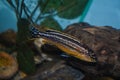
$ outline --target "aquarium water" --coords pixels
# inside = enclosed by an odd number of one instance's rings
[[[86,7],[85,14],[83,14],[83,15],[76,18],[71,20],[71,19],[69,20],[61,18],[60,17],[56,15],[54,18],[58,20],[59,24],[61,25],[64,30],[68,24],[69,25],[73,23],[81,22],[85,21],[83,22],[87,22],[92,25],[101,26],[111,26],[115,28],[120,29],[120,4],[119,6],[120,0],[113,0],[115,1],[111,0],[89,0],[89,4]],[[17,31],[16,23],[17,21],[16,16],[13,9],[10,7],[6,1],[7,0],[0,0],[0,32],[2,32],[8,29],[15,29],[13,30]],[[34,6],[35,5],[37,0],[33,0],[34,4],[32,4],[33,8]],[[38,16],[39,11],[40,13],[39,8],[36,13],[36,16]],[[28,4],[30,3],[25,3]],[[83,18],[82,16],[83,16],[84,16]],[[81,16],[82,18],[81,20]]]

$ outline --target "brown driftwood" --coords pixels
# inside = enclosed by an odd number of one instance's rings
[[[120,78],[120,30],[115,29],[109,26],[105,26],[101,27],[93,26],[86,23],[78,23],[70,25],[64,30],[64,32],[72,35],[80,39],[81,42],[89,46],[96,54],[98,61],[96,64],[97,65],[92,66],[81,64],[77,62],[70,60],[72,61],[69,61],[72,66],[76,67],[81,70],[85,72],[85,74],[93,76],[111,76],[115,78]]]

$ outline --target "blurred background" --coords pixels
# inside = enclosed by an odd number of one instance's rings
[[[43,5],[39,2],[43,0],[24,0],[24,1],[26,5],[29,10],[28,13],[31,14],[30,12],[31,12],[35,9],[38,4],[40,5],[36,10],[34,13],[33,17],[32,15],[33,22],[34,20],[37,24],[41,24],[42,20],[44,25],[44,23],[48,23],[49,24],[45,26],[51,25],[49,26],[55,26],[50,24],[50,23],[54,23],[54,21],[56,25],[62,27],[60,28],[65,29],[67,25],[69,25],[73,23],[82,22],[87,22],[92,25],[101,26],[111,26],[115,28],[120,29],[120,23],[119,25],[120,19],[120,0],[86,0],[73,0],[75,1],[69,0],[62,0],[59,2],[53,0],[53,2],[49,2],[47,7],[44,11],[44,12],[41,12],[42,8],[44,8],[44,2]],[[17,30],[16,21],[17,23],[16,13],[15,13],[13,8],[8,4],[7,0],[0,0],[0,32],[2,32],[6,30],[11,28],[12,29]],[[55,14],[51,16],[53,17],[48,19],[53,19],[53,22],[49,22],[52,21],[47,19],[49,18],[43,19],[43,18],[41,19],[40,17],[38,18],[39,15],[43,16],[46,16],[50,14]],[[22,17],[26,17],[24,13],[23,12]],[[12,0],[13,2],[16,0]],[[44,0],[42,1],[46,1],[48,0]],[[21,1],[23,0],[18,0]],[[75,3],[78,2],[80,3]],[[64,9],[65,7],[65,11]],[[42,15],[40,14],[42,13]],[[61,10],[62,9],[64,10]],[[47,21],[44,21],[45,20]]]

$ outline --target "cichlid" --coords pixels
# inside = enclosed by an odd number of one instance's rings
[[[96,60],[96,56],[94,52],[89,48],[80,42],[78,38],[77,40],[77,38],[62,32],[54,30],[49,29],[41,31],[42,30],[39,30],[35,27],[30,27],[30,31],[33,37],[35,38],[39,38],[39,37],[43,38],[43,42],[46,43],[54,45],[58,48],[64,52],[68,55],[72,56],[78,59],[89,62],[96,62],[97,58]]]

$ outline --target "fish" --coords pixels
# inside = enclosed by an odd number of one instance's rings
[[[92,49],[91,49],[86,45],[80,42],[80,40],[75,37],[70,35],[66,33],[61,32],[56,30],[48,29],[44,30],[40,30],[37,28],[33,26],[30,27],[30,32],[32,36],[32,37],[37,38],[43,38],[42,41],[42,42],[47,44],[51,44],[55,46],[59,49],[66,53],[68,55],[76,58],[83,61],[92,62],[96,62],[97,60],[96,56]]]

